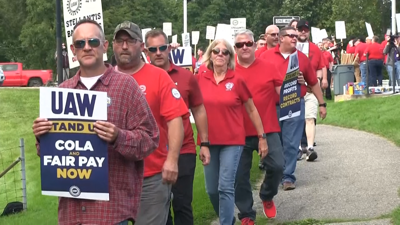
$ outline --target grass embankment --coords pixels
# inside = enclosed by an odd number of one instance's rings
[[[317,123],[331,125],[360,130],[376,134],[385,138],[393,142],[398,146],[400,146],[400,134],[399,130],[400,124],[400,103],[400,96],[393,96],[389,97],[381,97],[355,100],[351,101],[339,102],[328,101],[327,111],[328,113],[326,119],[324,120],[319,119]],[[341,220],[334,221],[322,220],[320,221],[312,219],[294,222],[282,223],[275,223],[272,221],[266,220],[264,216],[260,216],[256,223],[263,224],[308,225],[324,224],[331,222],[338,222]],[[383,215],[378,218],[392,218],[393,224],[400,224],[400,207],[394,210],[390,215]]]
[[[0,161],[7,162],[13,161],[19,154],[19,139],[24,137],[25,141],[26,169],[28,210],[23,213],[7,217],[0,217],[0,224],[5,225],[34,224],[57,224],[57,197],[41,196],[40,159],[36,154],[35,141],[31,128],[34,120],[39,114],[39,89],[0,89]],[[193,209],[195,224],[201,225],[208,224],[216,217],[205,190],[203,167],[199,160],[197,161],[194,184],[193,199]],[[21,201],[18,194],[7,198],[1,194],[4,190],[0,190],[0,211],[2,211],[6,204],[11,201]],[[259,157],[254,153],[253,169],[251,173],[251,177],[253,184],[260,176],[260,172],[257,166]],[[7,174],[2,178],[0,178],[0,189],[5,181],[12,190],[14,184],[9,184],[15,179]],[[17,178],[16,187],[20,189],[21,184]],[[5,165],[0,164],[0,172],[4,170]],[[15,174],[19,174],[20,165],[17,165],[17,170]],[[9,154],[11,148],[14,155]],[[7,149],[7,154],[3,154]]]

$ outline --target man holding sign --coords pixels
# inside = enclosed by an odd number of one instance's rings
[[[144,97],[138,85],[133,78],[117,72],[109,65],[103,63],[103,54],[107,51],[108,43],[100,26],[96,21],[83,19],[74,26],[72,51],[79,61],[80,69],[74,77],[62,83],[59,87],[68,89],[53,89],[54,95],[46,105],[42,102],[45,96],[41,96],[41,113],[52,116],[47,118],[39,118],[34,121],[33,130],[37,140],[37,152],[42,158],[41,163],[48,165],[42,165],[42,174],[47,172],[56,166],[69,165],[67,175],[64,179],[62,173],[56,173],[62,177],[42,177],[42,188],[50,183],[54,186],[53,192],[62,192],[59,202],[58,215],[58,224],[62,225],[77,224],[112,224],[127,225],[129,221],[135,221],[142,190],[144,158],[156,149],[159,141],[159,132],[156,122]],[[96,161],[92,161],[92,174],[77,178],[74,170],[78,170],[80,164],[89,167],[89,158],[87,162],[78,156],[84,154],[89,155],[104,154],[104,158],[94,157]],[[96,200],[95,193],[87,193],[93,197],[84,199],[83,192],[79,196],[79,188],[95,191],[101,188],[109,189],[109,200],[103,201]],[[102,112],[107,111],[107,121],[97,121],[93,123],[87,123],[76,121],[76,129],[71,118],[79,118],[78,114],[89,119]],[[78,139],[65,141],[59,136],[59,140],[54,140],[55,131],[67,131],[64,136],[70,136],[77,131],[84,131]],[[56,156],[62,154],[63,150],[69,150],[69,160],[53,160],[49,163],[49,157],[44,158],[47,154]],[[100,147],[96,148],[89,143],[78,145],[79,141],[95,133],[99,137],[90,137]],[[83,184],[78,188],[74,187],[69,197],[62,190],[77,183]],[[52,121],[52,118],[68,118],[64,125]],[[100,96],[106,92],[105,102],[97,102],[95,96]],[[104,177],[99,171],[103,167],[108,169],[108,176]],[[102,142],[106,143],[107,148],[101,153]],[[54,141],[55,145],[46,145],[47,141]],[[62,186],[58,183],[69,183],[69,186]],[[79,158],[77,163],[71,156]],[[68,95],[64,99],[63,94]],[[85,178],[88,182],[84,183]]]
[[[296,80],[296,76],[300,75],[304,76],[305,81],[312,90],[319,102],[320,114],[321,119],[326,117],[326,104],[323,99],[322,92],[317,79],[315,72],[312,67],[310,61],[304,53],[297,51],[296,47],[298,35],[295,28],[291,27],[286,27],[281,29],[279,35],[280,43],[276,47],[265,52],[260,57],[263,59],[267,59],[274,63],[280,69],[281,74],[285,74],[284,81],[281,89],[280,100],[275,103],[280,107],[278,118],[282,121],[280,122],[282,133],[282,141],[285,160],[285,168],[282,181],[284,190],[291,190],[295,189],[295,184],[296,178],[294,174],[296,168],[298,149],[304,127],[305,118],[304,111],[305,110],[304,97],[307,91],[306,85],[300,85]],[[299,89],[300,95],[297,94]]]

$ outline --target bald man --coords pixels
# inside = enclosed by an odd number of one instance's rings
[[[255,57],[259,57],[263,52],[269,49],[276,47],[279,41],[278,34],[279,36],[279,28],[275,25],[271,25],[267,27],[265,33],[264,38],[266,41],[266,45],[262,48],[257,49],[257,50],[255,53]]]

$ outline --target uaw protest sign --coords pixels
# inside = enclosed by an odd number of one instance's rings
[[[104,32],[103,19],[102,4],[101,0],[63,0],[63,12],[65,32],[67,43],[69,65],[70,69],[74,68],[79,66],[79,63],[76,58],[73,54],[70,47],[73,43],[72,39],[73,29],[78,22],[83,19],[89,19],[94,20],[99,23]],[[108,54],[104,53],[103,58],[104,61],[107,61],[107,55]]]
[[[40,87],[40,118],[46,118],[53,123],[51,130],[40,137],[41,181],[43,195],[96,200],[109,200],[108,167],[108,162],[107,143],[101,139],[94,131],[94,122],[100,120],[107,121],[107,92],[102,92],[72,89]]]
[[[289,56],[289,61],[286,75],[284,79],[283,83],[281,87],[280,98],[280,121],[290,119],[295,117],[300,116],[301,110],[301,104],[300,100],[301,94],[301,87],[297,80],[299,75],[299,64],[297,51]]]
[[[193,72],[192,63],[192,48],[190,47],[180,47],[176,49],[172,51],[171,50],[169,57],[175,65],[186,69],[191,71],[192,72]]]

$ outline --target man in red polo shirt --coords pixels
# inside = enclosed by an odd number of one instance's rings
[[[259,57],[264,51],[274,48],[278,43],[279,41],[278,34],[279,36],[279,28],[275,25],[271,25],[266,28],[264,38],[266,42],[265,46],[256,50],[258,51],[255,52],[255,57]]]
[[[189,71],[173,64],[169,59],[169,55],[171,47],[168,43],[168,39],[166,35],[162,30],[155,29],[146,33],[145,42],[147,47],[145,50],[149,56],[152,64],[168,72],[185,102],[187,106],[191,111],[195,120],[198,133],[202,142],[208,142],[208,130],[207,117],[200,89],[194,75]],[[192,201],[193,195],[193,185],[196,162],[196,146],[194,140],[192,127],[189,118],[184,118],[183,121],[185,134],[178,163],[178,178],[176,182],[172,187],[173,200],[172,201],[172,207],[174,211],[174,219],[172,220],[171,212],[169,215],[167,225],[193,225]],[[208,165],[210,158],[210,153],[207,146],[200,147],[200,158],[203,162],[203,165]]]
[[[297,40],[298,36],[295,28],[291,27],[286,27],[281,29],[279,37],[280,43],[276,47],[265,52],[260,57],[263,59],[267,59],[277,66],[283,79],[286,74],[289,61],[289,55],[297,51],[299,63],[299,69],[308,85],[311,89],[318,101],[320,117],[325,119],[326,113],[326,104],[323,99],[322,92],[315,74],[315,70],[311,65],[310,61],[306,55],[296,50]],[[294,175],[297,161],[298,149],[304,127],[305,118],[304,109],[305,108],[304,101],[304,96],[306,95],[307,89],[306,85],[301,85],[301,115],[297,117],[286,120],[280,122],[282,133],[282,140],[285,162],[285,168],[282,181],[284,190],[291,190],[295,189],[295,184],[296,178]],[[276,102],[278,105],[279,101],[277,98]]]
[[[360,68],[361,76],[361,82],[363,82],[366,86],[366,81],[367,69],[366,60],[365,51],[368,45],[364,42],[366,40],[362,37],[358,38],[357,38],[353,41],[355,41],[355,45],[356,47],[355,52],[356,58],[358,54]]]
[[[279,185],[283,174],[284,160],[282,146],[279,135],[280,130],[276,109],[276,95],[279,94],[283,80],[283,76],[279,73],[278,68],[271,62],[255,57],[255,52],[256,46],[254,42],[254,34],[249,30],[242,30],[235,34],[235,50],[238,56],[236,62],[235,71],[237,75],[241,76],[244,80],[253,97],[253,101],[261,117],[266,135],[268,147],[268,155],[260,161],[266,166],[266,173],[260,189],[260,197],[263,203],[263,210],[265,215],[269,218],[275,218],[276,214],[276,208],[272,199],[277,194]],[[244,107],[244,123],[246,134],[245,144],[238,167],[236,176],[235,199],[235,203],[239,211],[238,218],[245,224],[252,225],[256,219],[256,211],[252,209],[253,203],[252,189],[250,182],[250,173],[252,162],[253,151],[258,149],[258,141],[257,132]]]
[[[176,182],[178,174],[178,164],[179,154],[182,144],[184,133],[182,118],[188,117],[189,113],[185,103],[175,85],[167,73],[163,70],[141,60],[141,53],[144,47],[141,30],[137,25],[128,21],[126,21],[116,27],[114,34],[113,47],[114,54],[117,62],[116,70],[132,76],[136,80],[145,96],[160,130],[160,140],[158,148],[150,155],[145,158],[145,163],[143,189],[141,199],[136,225],[153,224],[166,224],[170,205],[171,185]]]

